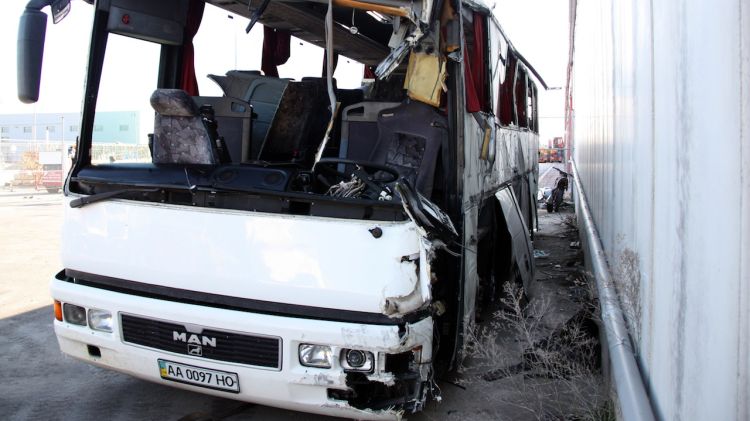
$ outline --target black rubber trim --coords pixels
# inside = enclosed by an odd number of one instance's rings
[[[78,271],[69,269],[65,269],[56,275],[56,279],[75,284],[121,293],[168,301],[246,312],[257,313],[278,316],[318,320],[378,325],[402,325],[406,323],[414,323],[429,316],[429,309],[419,310],[400,318],[391,318],[383,314],[326,308],[272,302],[207,293],[155,285],[98,275]]]

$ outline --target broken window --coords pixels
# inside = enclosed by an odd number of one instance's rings
[[[491,100],[494,105],[494,115],[500,116],[501,92],[501,86],[505,79],[506,73],[507,43],[502,34],[497,24],[493,21],[490,22],[490,53],[489,57],[490,61],[492,78],[491,79]]]
[[[490,101],[491,97],[489,91],[488,75],[491,75],[487,59],[487,17],[478,12],[473,13],[464,19],[464,68],[464,78],[466,90],[466,111],[472,113],[480,111],[491,112]]]
[[[472,14],[465,16],[464,21],[465,48],[464,57],[466,104],[466,110],[471,113],[480,111],[491,112],[488,83],[489,67],[487,59],[487,17],[478,12],[472,12]]]
[[[500,86],[498,106],[499,110],[497,114],[501,125],[506,126],[513,124],[518,125],[517,111],[514,98],[514,90],[518,64],[518,59],[509,49],[507,57],[507,62],[505,67],[506,73],[504,80]]]
[[[537,89],[534,83],[528,77],[527,96],[527,105],[528,127],[531,131],[538,132],[538,110],[537,93]]]
[[[520,64],[517,64],[518,69],[516,75],[514,93],[514,97],[517,120],[517,125],[520,127],[529,127],[529,118],[527,103],[528,98],[527,93],[528,82],[526,70],[521,67]]]
[[[96,106],[92,137],[91,163],[96,164],[126,164],[151,162],[147,135],[153,132],[154,112],[149,102],[149,98],[157,85],[158,68],[160,49],[158,44],[139,40],[116,34],[109,34]],[[128,68],[128,77],[135,82],[124,85],[120,74],[116,70]],[[123,124],[134,128],[129,131],[118,130]],[[133,51],[138,51],[137,55],[130,54]]]
[[[228,4],[179,3],[183,9],[166,13],[167,3],[150,6],[155,14],[164,12],[165,25],[183,25],[184,37],[176,36],[174,32],[133,24],[99,30],[109,30],[96,112],[96,126],[116,127],[92,133],[91,161],[80,164],[71,190],[88,194],[104,192],[109,188],[97,180],[114,180],[124,184],[168,186],[173,189],[136,196],[142,200],[307,215],[394,220],[406,219],[395,191],[396,180],[407,180],[412,189],[428,198],[446,196],[442,173],[450,172],[448,107],[445,86],[448,61],[439,46],[439,37],[431,38],[421,24],[431,21],[430,11],[417,12],[406,7],[385,7],[382,14],[338,6],[334,7],[333,78],[331,90],[325,77],[325,4],[310,2],[270,2],[251,32],[245,33],[249,15],[261,5],[259,1],[251,0],[250,9]],[[470,11],[466,55],[480,75],[471,84],[480,111],[491,113],[492,103],[487,16]],[[123,111],[122,106],[137,116],[133,119],[111,123],[104,120],[106,111]],[[392,58],[387,77],[371,78],[380,64]],[[125,91],[118,70],[126,67],[133,81]],[[124,43],[140,53],[135,57],[122,51],[119,46]],[[399,59],[390,55],[403,47],[409,53]],[[116,128],[127,124],[131,129],[123,133]],[[367,207],[352,204],[352,200],[363,200]],[[417,77],[409,78],[410,67]]]

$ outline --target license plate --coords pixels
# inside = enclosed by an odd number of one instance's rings
[[[238,375],[234,373],[209,369],[160,359],[157,360],[161,378],[168,380],[214,389],[232,392],[239,393],[239,386]]]

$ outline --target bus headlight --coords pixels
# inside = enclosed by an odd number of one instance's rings
[[[374,362],[374,356],[372,352],[352,349],[342,349],[341,362],[342,368],[346,371],[370,372],[373,370]]]
[[[324,368],[331,368],[332,364],[332,351],[330,347],[331,346],[307,344],[300,344],[299,349],[299,360],[302,365],[311,367]]]
[[[106,332],[112,332],[112,316],[110,312],[105,310],[93,309],[89,309],[88,314],[88,323],[90,328],[94,330]]]
[[[63,310],[64,320],[69,323],[75,325],[86,326],[86,310],[84,307],[67,303],[63,303]]]

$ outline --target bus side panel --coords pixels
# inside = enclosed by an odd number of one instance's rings
[[[530,130],[496,126],[492,144],[495,153],[482,157],[482,148],[485,141],[483,125],[473,114],[465,114],[464,119],[464,137],[463,206],[463,244],[466,250],[475,250],[483,230],[479,215],[488,200],[495,200],[495,195],[505,185],[510,185],[517,200],[517,207],[513,209],[519,215],[504,215],[505,219],[519,220],[526,226],[527,231],[524,236],[514,236],[512,241],[520,243],[512,245],[511,250],[530,250],[529,234],[532,230],[535,217],[535,197],[538,166],[537,162],[538,135]],[[476,294],[479,281],[476,253],[464,253],[463,275],[464,279],[464,302],[462,318],[465,331],[472,327],[477,299]],[[527,280],[533,275],[533,261],[528,265],[522,265],[519,269],[521,278]]]

